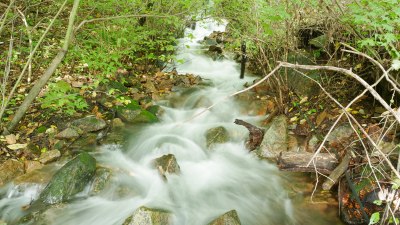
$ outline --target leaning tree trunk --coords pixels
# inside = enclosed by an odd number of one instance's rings
[[[33,101],[35,100],[41,90],[46,84],[49,79],[55,71],[64,58],[68,50],[69,45],[72,39],[74,24],[77,13],[80,0],[74,0],[73,6],[70,14],[68,26],[63,46],[53,60],[40,79],[36,81],[35,85],[32,88],[16,112],[14,118],[10,122],[4,132],[6,134],[13,131],[17,125],[23,117]]]

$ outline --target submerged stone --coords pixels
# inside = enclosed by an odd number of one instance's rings
[[[155,166],[159,172],[161,176],[165,178],[166,180],[166,175],[169,174],[176,174],[180,173],[180,168],[174,155],[173,154],[169,154],[158,158],[154,161]]]
[[[171,219],[171,214],[168,212],[163,210],[155,209],[151,209],[143,206],[139,208],[133,213],[133,215],[126,219],[123,225],[167,225],[172,224]]]
[[[96,170],[91,188],[90,193],[93,195],[97,194],[104,190],[107,184],[110,182],[112,174],[111,170],[107,168],[101,167]]]
[[[226,128],[222,126],[217,127],[213,128],[212,128],[206,131],[206,144],[207,148],[212,148],[214,145],[228,142],[229,140],[229,134]]]
[[[91,132],[100,130],[105,128],[107,124],[106,123],[103,119],[100,119],[93,116],[88,116],[71,122],[71,126],[76,127],[80,129],[85,132]]]
[[[56,173],[41,193],[37,201],[41,203],[48,204],[54,204],[59,203],[72,198],[76,194],[82,191],[86,185],[90,182],[92,178],[95,173],[96,167],[96,160],[89,154],[84,152],[79,154],[73,159],[67,163],[58,171]]]
[[[276,158],[280,152],[284,151],[288,151],[288,137],[287,120],[287,116],[281,115],[274,118],[271,122],[269,129],[265,132],[263,140],[258,150],[257,149],[257,153],[260,157],[267,158]]]
[[[222,215],[208,224],[209,225],[241,225],[241,223],[237,214],[236,210],[232,210]]]

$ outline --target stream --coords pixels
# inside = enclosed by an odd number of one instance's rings
[[[247,152],[244,142],[248,136],[247,129],[232,122],[236,119],[241,119],[254,124],[266,118],[259,116],[250,116],[241,114],[241,105],[233,98],[223,99],[227,96],[241,89],[246,82],[250,83],[256,78],[246,75],[245,79],[239,79],[239,65],[232,60],[227,59],[215,61],[204,54],[204,46],[198,42],[214,31],[224,31],[226,25],[210,20],[205,20],[197,24],[195,31],[187,28],[185,38],[180,40],[177,57],[186,60],[175,69],[181,74],[189,73],[199,75],[206,81],[207,85],[178,92],[179,98],[167,99],[157,103],[162,106],[163,111],[161,122],[143,127],[132,135],[129,147],[124,149],[117,145],[100,146],[93,154],[100,165],[112,169],[113,175],[109,187],[99,195],[90,196],[88,190],[83,191],[75,201],[47,210],[44,215],[52,225],[120,225],[140,206],[163,209],[173,213],[173,225],[204,225],[226,212],[235,209],[243,225],[274,225],[305,224],[309,225],[332,224],[342,224],[338,221],[336,208],[315,209],[311,206],[305,206],[304,200],[297,201],[287,186],[292,182],[306,182],[302,179],[296,179],[278,170],[275,164],[260,159],[254,154]],[[20,208],[37,197],[41,188],[37,186],[25,187],[22,192],[12,185],[3,191],[6,197],[0,200],[0,218],[6,221],[11,221],[21,216]],[[169,174],[167,183],[154,167],[153,160],[166,154],[174,154],[180,167],[180,174]],[[207,148],[205,134],[207,130],[221,125],[229,131],[230,142]],[[213,103],[219,103],[209,111],[204,109]]]

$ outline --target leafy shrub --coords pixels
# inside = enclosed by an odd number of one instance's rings
[[[58,82],[50,84],[48,89],[44,96],[45,97],[40,98],[39,100],[43,109],[48,109],[54,112],[58,112],[63,113],[68,115],[72,115],[78,111],[86,109],[88,105],[82,96],[81,96],[72,88],[70,84],[64,81],[58,81]]]
[[[400,34],[399,30],[400,26],[400,15],[399,0],[382,0],[378,1],[364,0],[354,2],[348,6],[349,11],[344,20],[349,23],[364,37],[357,41],[360,48],[364,48],[369,47],[378,51],[382,48],[388,52],[392,58],[400,58],[400,53],[396,46],[400,39]]]

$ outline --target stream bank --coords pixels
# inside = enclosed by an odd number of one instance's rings
[[[248,77],[245,81],[232,82],[238,71],[238,67],[233,61],[227,60],[213,61],[202,55],[198,56],[198,50],[211,47],[200,45],[196,39],[191,41],[192,45],[190,51],[182,53],[188,62],[177,68],[178,72],[190,72],[197,71],[204,79],[213,81],[203,85],[205,89],[196,88],[179,91],[169,101],[160,101],[161,110],[141,109],[131,105],[116,112],[119,119],[112,120],[114,129],[129,129],[123,123],[129,121],[133,123],[156,122],[152,115],[160,113],[161,123],[132,129],[136,131],[132,144],[127,143],[123,149],[120,145],[107,145],[95,149],[94,155],[101,160],[97,170],[97,180],[117,179],[117,185],[103,189],[96,184],[95,191],[106,192],[97,196],[92,188],[89,192],[83,191],[83,200],[70,205],[61,205],[61,210],[54,208],[46,209],[45,217],[53,224],[65,224],[84,221],[88,224],[96,224],[100,219],[79,217],[74,222],[67,216],[58,217],[60,211],[66,210],[71,213],[81,210],[89,217],[103,206],[111,212],[118,202],[124,204],[115,218],[107,218],[108,224],[124,222],[130,224],[126,219],[135,208],[132,218],[149,210],[141,206],[146,205],[167,209],[166,211],[175,213],[172,219],[177,224],[185,224],[189,222],[205,224],[216,217],[230,211],[233,205],[239,208],[236,213],[244,224],[302,224],[301,220],[307,220],[303,223],[311,224],[307,215],[297,217],[296,200],[303,198],[303,193],[312,193],[312,186],[302,187],[291,186],[293,193],[282,191],[280,184],[284,183],[275,167],[265,162],[259,161],[251,154],[247,154],[242,142],[247,136],[247,131],[232,123],[234,119],[239,118],[261,125],[267,113],[259,113],[260,105],[268,106],[272,113],[275,109],[267,99],[257,96],[257,92],[238,96],[239,102],[231,101],[222,102],[208,112],[193,118],[211,104],[220,102],[222,98],[242,88],[245,82],[251,83],[254,78]],[[283,149],[299,150],[304,145],[295,134],[301,134],[297,127],[289,127],[291,119],[281,115],[274,118],[265,125],[266,136],[257,154],[267,158],[276,158]],[[95,123],[89,128],[75,122],[74,128],[69,127],[57,134],[60,139],[76,138],[81,133],[94,132],[105,129],[106,122],[91,116],[88,120]],[[330,206],[337,206],[333,197],[316,194],[321,198],[315,201],[322,206],[322,212],[334,211]],[[152,162],[156,158],[164,157],[166,153],[176,155],[176,159],[167,159],[167,165],[172,165],[173,170],[158,164],[155,169]],[[91,149],[108,136],[100,132],[91,136],[92,142],[85,138],[82,144],[91,144]],[[343,127],[344,134],[337,130],[337,137],[329,140],[333,143],[340,143],[353,134]],[[205,218],[201,218],[198,211],[190,211],[198,205],[210,207],[211,203],[217,205],[211,210],[200,211]],[[254,107],[240,108],[240,100],[252,103]],[[336,220],[328,221],[320,211],[323,224],[338,224]],[[311,139],[307,142],[307,149],[315,150],[315,137],[310,145]],[[275,216],[273,212],[277,207],[284,214]],[[269,206],[262,210],[256,209],[260,204]],[[242,189],[236,186],[243,183],[249,186]],[[259,212],[265,215],[255,218],[250,218]],[[198,195],[205,197],[204,202],[198,199]],[[175,176],[178,167],[182,174]],[[77,148],[80,152],[83,148],[80,143]],[[179,207],[189,208],[189,211],[179,209]],[[213,134],[210,129],[219,128]],[[297,183],[301,185],[304,181],[300,179]],[[277,206],[274,210],[270,209],[271,205]],[[180,133],[179,129],[184,129],[185,133]],[[190,176],[196,176],[197,180],[193,180]],[[205,183],[212,187],[202,187]],[[211,198],[218,199],[216,204]],[[238,206],[238,201],[245,205]],[[162,215],[156,218],[167,218]],[[296,178],[290,177],[289,182]],[[116,144],[122,144],[117,139]],[[133,111],[125,115],[126,111]],[[260,202],[255,199],[261,197]],[[250,198],[255,202],[248,202]],[[314,224],[321,224],[320,220]],[[160,130],[166,133],[159,134]],[[132,120],[127,119],[132,115]],[[165,179],[170,183],[165,184]],[[240,109],[237,113],[234,109]],[[162,173],[161,179],[158,173]],[[163,221],[168,219],[156,219]],[[112,190],[117,192],[108,193]]]

